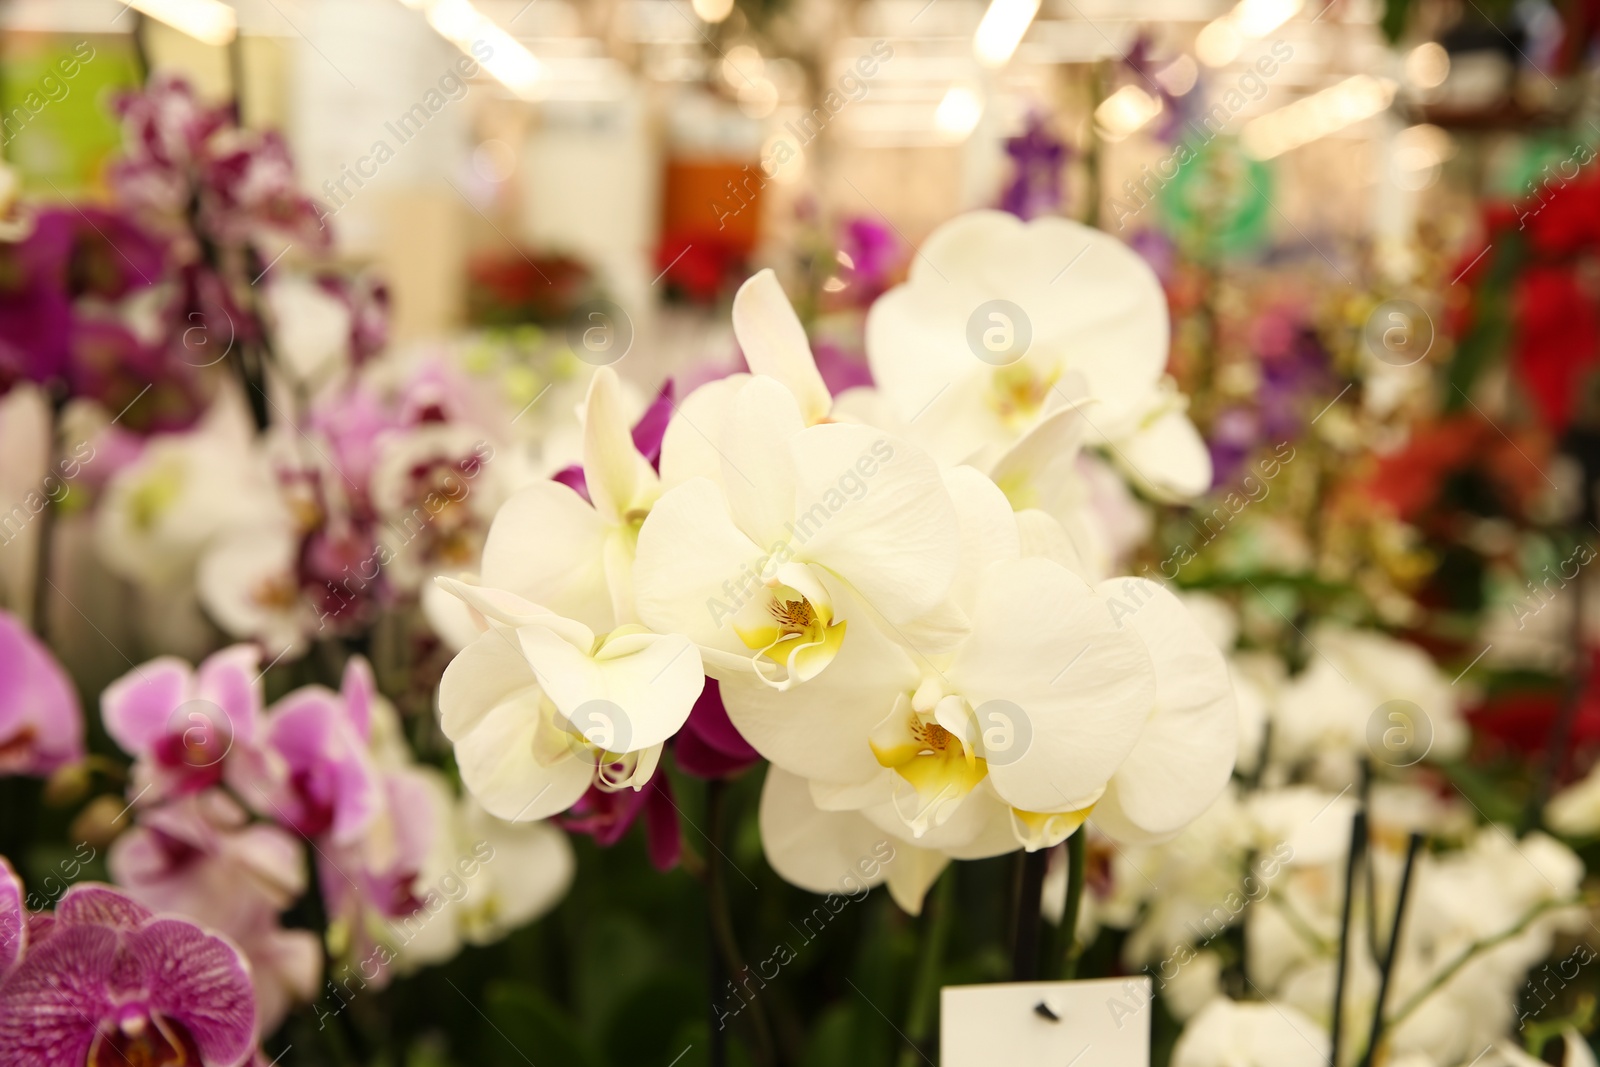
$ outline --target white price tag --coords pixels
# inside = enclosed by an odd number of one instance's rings
[[[941,995],[941,1067],[1149,1067],[1151,979],[1140,976],[1082,981],[997,984],[943,988]]]

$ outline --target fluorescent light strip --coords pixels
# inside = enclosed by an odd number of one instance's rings
[[[1267,159],[1322,138],[1388,109],[1397,87],[1393,81],[1362,74],[1351,77],[1317,93],[1252,120],[1241,130],[1241,140],[1246,152],[1258,159]]]
[[[237,34],[237,17],[233,8],[219,0],[129,0],[129,6],[187,35],[213,46],[224,46],[232,42]]]
[[[476,60],[493,76],[522,99],[536,99],[544,67],[528,49],[467,0],[421,0],[420,5],[434,30]],[[419,6],[409,0],[401,0],[409,6]],[[485,46],[475,51],[474,45]]]
[[[981,64],[992,68],[1003,67],[1011,58],[1034,19],[1040,5],[1040,0],[993,0],[974,34],[974,53]]]

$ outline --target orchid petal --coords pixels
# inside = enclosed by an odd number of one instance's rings
[[[815,425],[826,418],[832,403],[832,398],[817,368],[804,328],[771,269],[763,269],[745,281],[734,298],[732,316],[734,332],[752,373],[776,378],[794,395],[807,424]]]
[[[1237,749],[1237,713],[1231,680],[1222,655],[1180,601],[1164,588],[1143,578],[1103,582],[1096,590],[1112,604],[1132,603],[1131,612],[1120,619],[1142,639],[1148,650],[1156,672],[1156,704],[1136,743],[1112,779],[1112,786],[1095,815],[1096,823],[1110,835],[1128,840],[1135,829],[1146,835],[1166,835],[1176,832],[1206,810],[1222,791],[1231,776]]]
[[[158,739],[169,733],[169,721],[172,713],[188,699],[192,677],[191,668],[179,658],[169,656],[151,660],[107,686],[101,698],[102,716],[108,733],[123,751],[136,756],[148,754]]]
[[[981,731],[1000,731],[1006,749],[989,753],[989,777],[1002,798],[1015,807],[1034,812],[1072,811],[1093,799],[1133,747],[1156,699],[1149,653],[1131,628],[1118,629],[1104,603],[1076,575],[1046,560],[1030,559],[994,565],[984,576],[973,618],[974,632],[946,674],[976,710]]]
[[[607,525],[601,515],[572,490],[556,482],[538,482],[514,494],[496,513],[485,542],[481,572],[482,586],[506,590],[568,618],[575,619],[596,630],[607,631],[615,624],[607,582],[602,548]]]
[[[603,366],[594,373],[588,392],[584,425],[584,471],[587,490],[596,511],[609,523],[625,522],[628,513],[636,509],[647,509],[657,492],[657,477],[647,461],[636,451],[623,408],[620,382],[614,370]]]

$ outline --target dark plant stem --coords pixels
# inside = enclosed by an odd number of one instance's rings
[[[42,644],[49,645],[48,620],[53,566],[57,502],[48,497],[38,516],[36,570],[31,611],[33,629]],[[65,404],[65,391],[58,387],[51,389],[46,444],[47,477],[54,473],[56,461],[57,431]]]
[[[243,126],[244,59],[243,54],[243,34],[237,32],[228,46],[228,60],[231,94],[230,107],[234,123]]]
[[[725,987],[731,985],[718,943],[717,919],[710,906],[710,897],[708,893],[707,932],[707,970],[709,1017],[708,1021],[710,1046],[708,1057],[709,1067],[727,1067],[726,1031],[723,1027],[723,1012],[730,1006],[725,1003],[727,996]]]
[[[1356,882],[1356,870],[1365,852],[1367,832],[1367,819],[1365,811],[1358,811],[1353,817],[1349,852],[1345,874],[1343,903],[1331,1025],[1331,1048],[1330,1065],[1338,1065],[1342,1040],[1342,1017],[1351,934],[1353,901]]]
[[[941,970],[955,907],[955,867],[952,863],[942,873],[927,901],[922,917],[923,935],[912,988],[905,1030],[907,1044],[900,1052],[898,1067],[912,1067],[920,1061],[932,1061],[934,1050],[930,1045],[940,986]]]
[[[705,877],[713,956],[720,957],[708,972],[712,987],[710,1064],[714,1067],[726,1065],[726,1031],[720,1024],[716,1006],[720,999],[726,1000],[725,986],[750,972],[744,963],[735,936],[723,865],[729,822],[727,783],[719,779],[707,782],[708,834],[711,850],[706,858]],[[749,1028],[753,1036],[756,1060],[763,1067],[776,1067],[777,1061],[770,1025],[759,997],[753,993],[739,1012],[749,1012]],[[766,982],[757,975],[763,986]]]
[[[1367,1047],[1360,1061],[1361,1067],[1372,1067],[1383,1030],[1384,1020],[1384,1008],[1399,947],[1405,911],[1416,860],[1424,839],[1422,834],[1413,831],[1409,839],[1407,853],[1397,894],[1395,912],[1387,945],[1381,963],[1379,985]]]
[[[1080,947],[1077,941],[1077,927],[1081,910],[1086,877],[1086,831],[1081,826],[1067,841],[1068,883],[1061,927],[1065,948],[1060,961],[1060,977],[1067,980],[1076,979]]]
[[[1020,982],[1037,980],[1038,974],[1041,898],[1048,859],[1048,850],[1041,849],[1036,851],[1023,853],[1018,868],[1013,949],[1012,980]]]

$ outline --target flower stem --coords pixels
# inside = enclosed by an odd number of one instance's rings
[[[1517,924],[1497,934],[1475,941],[1434,976],[1432,980],[1404,1003],[1389,1021],[1390,1029],[1397,1027],[1430,996],[1444,986],[1469,962],[1479,954],[1519,935],[1540,916],[1546,912],[1561,907],[1581,906],[1584,902],[1580,899],[1547,900],[1529,911]]]
[[[1416,858],[1423,842],[1423,835],[1414,831],[1410,836],[1407,853],[1397,894],[1395,912],[1387,945],[1382,957],[1379,985],[1367,1047],[1359,1062],[1364,1067],[1371,1067],[1383,1032],[1383,1011],[1399,949],[1404,914],[1413,876]],[[1369,912],[1376,909],[1369,902]]]
[[[1331,1053],[1329,1062],[1332,1067],[1339,1067],[1343,1032],[1342,1016],[1350,948],[1353,902],[1356,884],[1356,871],[1365,851],[1367,826],[1365,811],[1357,811],[1353,817],[1349,851],[1344,881],[1344,894],[1331,1023]]]
[[[47,498],[37,518],[37,545],[35,583],[32,591],[31,622],[33,629],[41,644],[49,646],[48,619],[53,568],[57,502],[52,498]],[[46,470],[47,478],[55,473],[58,429],[65,404],[64,391],[58,387],[52,387],[49,398],[49,413],[46,425]]]
[[[1012,980],[1020,982],[1037,980],[1038,975],[1039,942],[1042,888],[1048,861],[1048,850],[1042,849],[1023,853],[1018,868],[1013,949]]]
[[[1086,831],[1080,827],[1067,841],[1068,882],[1066,899],[1061,924],[1061,933],[1065,946],[1060,962],[1060,979],[1069,980],[1077,978],[1077,968],[1081,947],[1078,943],[1077,932],[1086,878]]]
[[[929,898],[922,917],[923,935],[912,989],[905,1030],[907,1045],[902,1048],[898,1062],[899,1067],[915,1067],[919,1060],[928,1061],[927,1051],[940,987],[940,974],[954,910],[955,868],[953,864],[946,867]]]
[[[734,931],[723,866],[728,833],[728,795],[726,781],[712,780],[707,782],[708,839],[712,847],[705,864],[707,898],[713,958],[708,974],[711,982],[711,1067],[723,1067],[727,1063],[726,1032],[717,1009],[718,999],[727,1000],[724,988],[742,979],[750,998],[739,1011],[748,1009],[756,1062],[764,1067],[775,1067],[777,1061],[769,1022],[757,992],[748,988],[750,969],[743,962]],[[764,989],[765,980],[757,974],[756,979]]]

